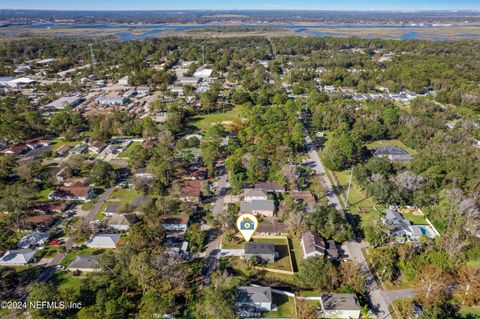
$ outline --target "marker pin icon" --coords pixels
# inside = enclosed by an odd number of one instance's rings
[[[250,214],[243,214],[238,217],[237,222],[237,227],[240,232],[244,238],[247,242],[250,241],[258,226],[258,221],[256,217],[254,215]]]

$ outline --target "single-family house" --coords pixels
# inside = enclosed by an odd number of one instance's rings
[[[60,213],[64,212],[69,208],[70,204],[66,202],[62,201],[48,201],[44,202],[36,202],[31,210],[36,213],[47,214],[56,213]]]
[[[277,257],[277,253],[275,251],[275,245],[270,243],[260,243],[248,242],[244,248],[244,258],[248,260],[253,257],[257,258],[262,262],[272,263],[275,262],[275,258]]]
[[[200,180],[183,180],[179,182],[179,183],[181,195],[180,199],[185,202],[191,202],[195,203],[199,202],[201,198],[202,186],[203,182]]]
[[[80,255],[75,258],[68,266],[68,270],[73,271],[91,272],[95,271],[99,271],[101,270],[101,266],[99,260],[99,255],[85,256]]]
[[[53,215],[36,215],[26,218],[24,221],[26,227],[27,225],[27,228],[41,230],[46,230],[50,228],[57,221],[58,217]]]
[[[91,143],[88,149],[89,149],[89,152],[93,154],[99,154],[106,146],[103,142],[99,141],[95,141]]]
[[[86,153],[88,149],[88,145],[86,144],[78,144],[69,151],[69,155],[79,155],[84,154]]]
[[[23,249],[19,250],[8,250],[0,259],[0,265],[7,266],[15,266],[26,265],[31,262],[34,258],[36,252],[34,250],[26,249]]]
[[[338,249],[334,241],[332,240],[326,241],[319,235],[310,231],[303,233],[301,239],[301,244],[304,258],[307,258],[317,256],[325,256],[333,258],[338,258],[339,254]]]
[[[88,186],[63,186],[58,188],[49,194],[50,199],[60,200],[77,201],[88,201],[94,197],[95,197],[95,193],[94,189]]]
[[[118,85],[128,86],[129,78],[128,74],[127,76],[125,76],[119,79],[117,83],[118,83]]]
[[[273,300],[272,295],[272,289],[269,287],[240,286],[236,288],[236,302],[235,306],[236,310],[240,315],[244,311],[248,313],[258,311],[265,312],[269,311],[273,309],[272,304]]]
[[[278,192],[282,193],[285,191],[284,187],[283,187],[278,184],[274,182],[267,182],[269,181],[265,182],[256,183],[254,186],[255,189],[261,189],[267,192],[268,193],[273,193]]]
[[[73,96],[68,96],[62,97],[56,100],[41,107],[42,112],[43,111],[56,111],[65,109],[66,106],[70,106],[70,107],[74,108],[81,104],[83,100],[83,98],[79,95],[75,95]]]
[[[116,248],[121,236],[120,234],[97,234],[93,236],[92,237],[92,238],[86,242],[86,246],[93,248]]]
[[[251,202],[254,200],[267,200],[267,193],[265,190],[261,189],[253,189],[247,188],[249,189],[244,189],[243,194],[243,201],[246,202]]]
[[[389,146],[381,147],[375,149],[374,156],[381,158],[386,158],[392,161],[408,161],[412,160],[412,156],[406,151],[400,147],[393,145],[387,145]]]
[[[176,82],[174,83],[177,85],[190,85],[194,86],[198,85],[201,81],[201,79],[197,77],[187,77],[182,76],[178,77]]]
[[[163,230],[165,231],[178,232],[184,232],[188,229],[189,215],[180,214],[178,215],[170,215],[164,216],[162,217],[163,225]]]
[[[149,172],[148,173],[146,168],[138,168],[135,173],[135,177],[144,180],[150,180],[155,179],[155,175]]]
[[[72,148],[72,146],[65,144],[61,146],[55,151],[55,152],[57,156],[63,157],[63,156],[67,155]]]
[[[26,153],[26,152],[32,148],[28,147],[25,143],[19,143],[9,147],[9,148],[4,151],[5,154],[11,154],[18,155]]]
[[[336,293],[334,294],[322,294],[320,301],[320,310],[318,313],[318,318],[333,318],[352,319],[360,317],[361,309],[356,295],[352,294],[344,294]]]
[[[26,235],[20,239],[17,243],[17,247],[21,249],[35,249],[41,246],[47,242],[50,236],[50,232],[33,232]]]
[[[260,223],[259,224],[255,232],[256,237],[257,236],[287,236],[288,234],[288,228],[286,224],[274,221],[270,222],[266,222]]]
[[[303,191],[294,191],[290,193],[293,198],[295,202],[304,204],[308,207],[312,207],[316,202],[315,198],[311,192]]]
[[[88,184],[88,178],[86,177],[77,177],[75,178],[70,178],[66,179],[63,181],[63,185],[67,187],[80,186],[87,186]]]
[[[130,225],[134,224],[137,220],[137,216],[134,214],[113,214],[110,216],[106,217],[105,222],[106,224],[114,229],[121,231],[126,231],[129,229]]]
[[[246,202],[242,201],[240,204],[240,214],[246,213],[250,213],[254,215],[262,216],[267,217],[273,217],[275,212],[275,205],[273,200],[253,200],[250,202]]]

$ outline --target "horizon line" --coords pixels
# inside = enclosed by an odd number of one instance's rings
[[[0,11],[4,10],[7,11],[56,11],[54,12],[63,11],[77,12],[86,11],[111,12],[126,11],[124,12],[147,11],[153,12],[158,11],[168,12],[179,11],[267,11],[292,11],[325,12],[480,12],[480,9],[368,9],[364,10],[358,9],[279,9],[247,9],[249,8],[241,9],[171,9],[42,9],[26,8],[22,9],[18,8],[0,8]]]

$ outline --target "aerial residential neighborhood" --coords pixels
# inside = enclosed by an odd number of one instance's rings
[[[362,6],[349,0],[322,10],[315,2],[243,3],[198,3],[198,11],[187,1],[160,4],[149,0],[136,3],[116,2],[116,8],[106,8],[106,1],[70,3],[52,0],[7,2],[0,5],[0,318],[213,319],[262,318],[305,319],[329,318],[358,319],[480,319],[480,23],[479,6],[466,0],[447,5],[426,0],[391,5],[392,1]]]

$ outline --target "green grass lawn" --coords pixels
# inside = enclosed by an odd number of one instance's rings
[[[288,271],[293,271],[292,263],[291,258],[289,252],[289,247],[288,243],[286,239],[281,239],[259,238],[254,238],[254,242],[261,243],[271,243],[275,245],[275,251],[279,253],[279,257],[274,263],[263,266],[267,268]]]
[[[53,258],[57,253],[59,249],[59,247],[57,246],[48,246],[43,249],[38,251],[37,252],[35,255],[36,257],[41,258]]]
[[[56,272],[55,274],[54,281],[60,291],[64,291],[66,290],[71,291],[73,290],[77,295],[80,291],[80,288],[82,280],[82,278],[77,276],[74,276],[67,272]]]
[[[118,188],[120,189],[115,189],[113,193],[111,195],[109,201],[122,202],[131,203],[135,199],[141,195],[140,193],[133,189],[126,189]]]
[[[138,150],[141,144],[140,142],[133,142],[116,157],[121,158],[130,158],[131,155]]]
[[[303,252],[299,238],[295,237],[291,239],[291,244],[292,242],[293,249],[291,252],[292,258],[295,264],[294,267],[294,271],[298,271],[298,268],[300,264],[303,257]]]
[[[214,113],[205,115],[197,116],[194,119],[193,125],[204,131],[205,131],[211,126],[215,124],[219,124],[223,122],[228,122],[232,121],[234,122],[241,121],[240,112],[240,107],[236,107],[231,110],[224,113]]]
[[[381,141],[376,141],[367,145],[367,148],[371,150],[379,147],[390,146],[388,145],[396,146],[400,147],[412,155],[416,155],[417,153],[415,150],[407,146],[399,140],[379,140]]]
[[[279,257],[274,263],[270,263],[260,267],[263,267],[261,268],[278,269],[276,270],[294,271],[292,261],[289,252],[289,245],[287,239],[275,238],[253,237],[251,242],[262,243],[271,243],[275,245],[275,250],[279,253]],[[243,249],[245,246],[245,241],[242,239],[238,241],[234,241],[226,242],[225,239],[222,243],[222,249]],[[245,260],[239,260],[235,263],[239,268],[238,270],[247,275],[247,264]]]
[[[272,293],[273,302],[277,307],[274,311],[270,311],[264,314],[263,318],[296,318],[295,301],[293,297],[289,297],[285,295],[274,293]]]
[[[103,219],[103,214],[106,208],[111,205],[127,205],[131,204],[134,200],[140,196],[142,194],[132,189],[115,189],[108,200],[102,206],[96,216],[97,221],[98,219]]]
[[[45,189],[38,193],[37,198],[40,200],[49,200],[48,195],[55,189],[51,188],[46,188],[48,189]]]
[[[57,138],[49,141],[51,141],[52,150],[54,151],[58,149],[60,147],[64,145],[68,145],[73,147],[81,143],[81,141],[66,141],[65,139],[59,138]]]
[[[408,220],[412,223],[416,225],[426,225],[428,224],[425,217],[424,216],[420,216],[414,215],[410,213],[404,212],[406,211],[401,211],[402,215]]]
[[[77,250],[73,250],[68,253],[62,261],[60,265],[67,266],[78,256],[85,256],[98,255],[102,254],[105,250],[106,249],[92,248],[82,248],[84,249]]]
[[[87,211],[92,209],[94,207],[95,203],[96,202],[91,201],[90,202],[86,202],[81,206],[82,210],[83,210]]]
[[[465,308],[460,311],[463,317],[466,318],[471,319],[475,318],[480,319],[480,306],[476,306],[478,307]]]

